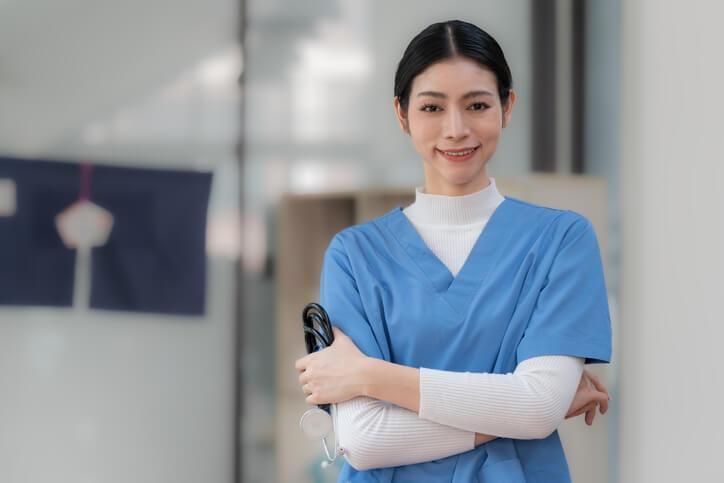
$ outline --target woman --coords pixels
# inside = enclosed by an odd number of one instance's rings
[[[606,291],[597,240],[590,222],[578,213],[544,207],[501,195],[485,167],[495,152],[503,128],[510,122],[516,96],[504,54],[495,40],[475,25],[459,21],[431,24],[412,40],[399,64],[395,79],[394,109],[402,130],[409,135],[424,164],[425,186],[416,190],[415,202],[404,209],[397,208],[372,221],[343,230],[333,238],[324,256],[320,299],[336,329],[333,346],[297,360],[296,366],[308,404],[337,403],[337,432],[347,460],[338,481],[411,482],[554,482],[571,481],[556,427],[566,418],[585,412],[590,425],[598,403],[605,413],[609,397],[603,385],[582,369],[585,363],[610,362],[611,333]]]

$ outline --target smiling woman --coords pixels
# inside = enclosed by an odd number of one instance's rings
[[[393,101],[398,120],[403,130],[410,135],[415,148],[423,160],[427,187],[432,192],[452,196],[466,194],[480,190],[487,185],[486,165],[495,152],[503,129],[510,120],[516,97],[515,91],[507,89],[504,103],[498,93],[496,75],[493,71],[466,57],[456,56],[437,63],[415,77],[410,90],[410,101],[402,101],[397,96]],[[408,109],[402,108],[409,103]]]
[[[545,207],[501,195],[486,168],[510,119],[516,96],[507,64],[498,43],[478,27],[458,20],[430,25],[410,42],[397,69],[393,106],[401,128],[408,134],[423,163],[425,186],[417,189],[414,204],[337,233],[325,251],[319,295],[334,327],[334,344],[298,360],[299,382],[309,404],[337,404],[337,431],[347,462],[338,481],[498,482],[571,481],[557,428],[564,418],[586,413],[586,423],[591,424],[598,405],[605,414],[609,397],[605,388],[583,368],[584,364],[610,362],[611,334],[607,295],[597,239],[590,222],[578,213]]]
[[[455,21],[437,25],[438,35],[432,35],[432,28],[412,40],[401,59],[395,79],[394,109],[401,128],[410,135],[414,146],[424,162],[426,186],[429,192],[447,195],[461,195],[480,190],[487,185],[486,165],[497,149],[502,129],[509,123],[517,95],[512,89],[512,76],[502,50],[491,36],[471,24]],[[441,49],[439,34],[452,38],[464,36],[467,42],[446,42]]]

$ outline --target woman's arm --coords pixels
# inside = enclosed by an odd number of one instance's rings
[[[446,425],[483,434],[520,439],[538,439],[546,437],[556,429],[564,419],[573,399],[580,381],[584,363],[584,359],[568,356],[543,356],[529,359],[518,365],[514,373],[498,374],[443,371],[423,368],[417,369],[370,358],[362,373],[364,395],[389,402],[418,413],[420,418]]]
[[[502,435],[512,434],[528,439],[533,436],[546,437],[560,422],[556,403],[552,404],[539,394],[527,394],[509,380],[487,383],[486,390],[493,394],[484,401],[477,400],[466,394],[459,394],[455,380],[487,374],[477,374],[436,371],[437,382],[441,387],[434,388],[437,406],[429,407],[430,414],[457,414],[456,427],[424,419],[414,412],[401,406],[407,404],[413,405],[422,401],[422,411],[426,410],[424,397],[410,403],[405,401],[405,392],[415,391],[413,378],[404,379],[414,372],[403,366],[396,367],[374,364],[362,372],[375,381],[366,389],[383,388],[377,395],[396,398],[398,405],[369,397],[359,397],[337,404],[336,430],[341,446],[345,448],[347,461],[358,470],[410,464],[439,459],[470,450],[474,446],[490,441],[495,437],[465,431],[462,425],[471,424],[469,419],[482,416],[492,428],[500,429]],[[562,356],[538,357],[519,367],[516,376],[524,379],[544,367],[573,366],[574,390],[579,360]],[[408,381],[410,386],[386,394],[383,380]],[[556,378],[543,376],[538,385],[557,386]],[[405,372],[397,375],[389,370]],[[449,411],[445,408],[449,405],[454,407]]]
[[[409,367],[365,356],[348,336],[335,327],[333,344],[325,349],[303,357],[296,362],[300,383],[309,403],[320,404],[345,401],[358,396],[366,396],[385,401],[417,413],[423,419],[477,433],[520,439],[536,439],[544,437],[554,431],[563,420],[576,392],[583,369],[583,359],[569,356],[547,356],[533,357],[520,363],[513,374],[499,374],[439,371],[431,369]],[[600,393],[601,398],[607,399],[607,395]]]
[[[340,412],[348,414],[339,423],[338,432],[342,437],[342,446],[348,450],[348,459],[354,467],[369,468],[410,464],[417,451],[423,452],[415,462],[437,459],[451,455],[450,448],[433,448],[431,453],[424,445],[433,443],[435,438],[429,431],[443,429],[434,427],[436,423],[422,419],[413,411],[400,406],[407,405],[425,411],[425,384],[408,377],[416,373],[419,378],[426,372],[393,364],[370,361],[345,334],[335,328],[335,342],[331,347],[299,359],[295,365],[300,374],[299,379],[308,402],[319,404],[337,402]],[[515,428],[530,426],[526,418],[535,417],[536,411],[531,412],[530,401],[523,399],[522,404],[514,397],[507,397],[489,387],[488,391],[504,403],[475,409],[486,412],[488,418],[502,418]],[[581,384],[575,392],[576,379],[573,384],[576,398],[570,408],[569,417],[588,411],[587,420],[595,414],[595,404],[601,396],[606,400],[605,388],[594,380],[590,383],[580,377]],[[537,386],[556,387],[555,370],[541,371],[538,366],[551,366],[549,358],[578,361],[574,358],[565,356],[543,356],[530,359],[516,369],[515,377],[538,379]],[[437,371],[444,379],[448,377],[493,376],[496,380],[513,374],[477,374]],[[477,445],[495,438],[482,431],[474,437]],[[392,399],[395,405],[368,397],[357,397],[366,394]],[[472,433],[469,427],[461,426],[461,430],[467,431],[467,442]],[[457,396],[446,389],[448,399],[457,400]],[[402,454],[407,447],[416,449],[410,454]],[[501,436],[511,437],[504,427]],[[403,418],[407,419],[401,424],[397,424]],[[579,378],[577,370],[573,378]],[[606,404],[602,402],[602,413]],[[528,439],[532,436],[520,435]],[[356,403],[345,404],[350,400]],[[517,389],[513,386],[513,395]]]
[[[368,397],[358,397],[336,404],[335,430],[341,447],[345,449],[345,458],[355,469],[360,470],[406,465],[436,460],[471,450],[477,445],[475,433],[420,419],[416,413],[392,404]]]
[[[361,377],[363,395],[388,402],[417,413],[419,412],[420,398],[420,373],[419,369],[372,358],[367,358],[362,368]]]
[[[317,353],[310,354],[296,361],[295,365],[300,374],[299,379],[307,396],[307,402],[319,404],[329,402],[338,403],[336,407],[336,432],[341,447],[345,448],[345,456],[349,463],[358,470],[419,463],[443,458],[467,451],[494,438],[420,419],[417,413],[381,400],[362,396],[366,370],[364,369],[367,359],[347,336],[335,328],[335,341],[332,346]]]

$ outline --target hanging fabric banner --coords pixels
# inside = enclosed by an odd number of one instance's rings
[[[9,305],[55,306],[66,307],[72,305],[75,261],[76,252],[64,245],[55,227],[54,219],[57,214],[76,199],[78,195],[79,168],[77,164],[37,160],[29,160],[0,157],[0,184],[5,186],[2,197],[4,209],[0,215],[0,296],[0,304]]]
[[[0,209],[0,242],[0,304],[72,306],[76,249],[86,248],[91,252],[90,308],[186,315],[202,315],[205,310],[206,262],[205,248],[207,211],[212,174],[189,171],[128,168],[39,160],[30,160],[0,157]]]

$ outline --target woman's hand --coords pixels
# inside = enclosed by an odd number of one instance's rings
[[[578,416],[585,413],[585,421],[588,426],[592,425],[596,412],[597,405],[600,405],[600,410],[601,414],[605,414],[608,409],[608,402],[610,399],[607,389],[596,375],[584,369],[581,378],[576,394],[565,418],[567,419]]]
[[[299,373],[299,381],[306,396],[306,402],[312,404],[319,404],[338,403],[364,395],[364,384],[362,375],[364,364],[367,358],[356,346],[352,340],[337,327],[333,327],[334,341],[332,345],[319,351],[310,354],[297,360],[294,365]]]

